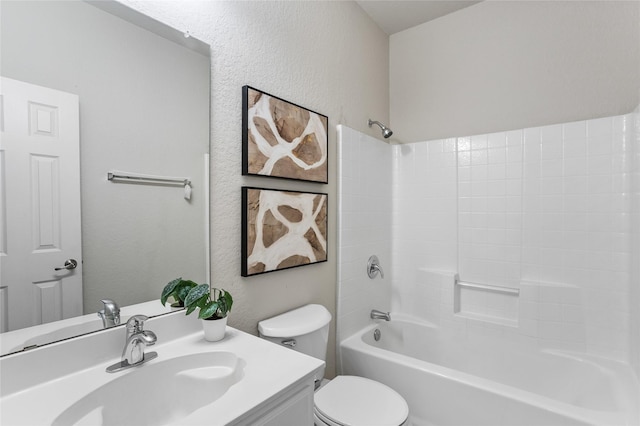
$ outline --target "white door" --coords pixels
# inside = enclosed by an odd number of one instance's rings
[[[0,76],[0,331],[8,331],[76,316],[82,314],[82,287],[79,138],[79,100],[75,95],[6,78]],[[65,262],[71,259],[77,261],[76,269],[64,269]]]

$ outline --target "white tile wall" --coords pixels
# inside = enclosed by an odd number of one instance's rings
[[[410,280],[416,265],[436,270],[451,270],[456,268],[456,251],[457,219],[455,212],[457,208],[456,179],[456,151],[455,138],[424,143],[394,146],[394,187],[393,198],[394,206],[393,225],[394,247],[394,272],[400,274],[395,277],[400,281]]]
[[[436,153],[442,141],[432,141],[396,148],[401,160],[396,162],[394,194],[394,265],[397,277],[409,277],[415,268],[458,272],[463,281],[521,288],[517,329],[504,332],[521,335],[518,339],[544,347],[566,347],[620,359],[627,359],[630,328],[629,293],[631,254],[630,142],[628,129],[636,116],[628,115],[454,139],[457,164],[444,164],[430,155],[432,145]],[[406,211],[421,212],[435,204],[449,206],[439,217],[428,217],[423,228],[437,227],[445,240],[421,230],[414,215]],[[393,308],[433,320],[434,315],[417,306],[409,292],[400,291]],[[484,298],[486,306],[474,306],[476,312],[491,313],[493,298]],[[456,249],[431,252],[423,248],[435,245]],[[442,201],[455,195],[458,207]],[[411,282],[404,281],[394,286],[411,289]],[[430,184],[434,179],[449,184],[436,187]],[[474,304],[482,303],[482,295],[475,295]],[[447,166],[454,168],[457,176],[453,176]],[[425,167],[409,167],[417,163]]]
[[[338,128],[338,164],[339,172],[338,195],[338,256],[339,260],[338,273],[338,339],[349,336],[370,322],[369,314],[372,309],[389,311],[394,274],[391,257],[391,228],[392,147],[386,143],[340,124]],[[379,277],[372,280],[366,274],[367,259],[373,254],[377,255],[385,274],[384,280]]]
[[[484,334],[535,347],[561,347],[633,362],[640,368],[640,262],[634,261],[640,251],[640,138],[639,113],[492,134],[391,146],[344,127],[340,156],[341,180],[341,260],[339,313],[347,320],[338,328],[346,337],[368,322],[362,319],[375,302],[382,306],[391,294],[391,310],[424,319],[448,328],[452,334],[473,340]],[[473,295],[474,311],[488,313],[498,308],[517,319],[515,327],[489,323],[454,315],[453,273],[465,281],[520,288],[519,300],[506,308],[491,306],[497,301]],[[383,255],[385,265],[392,261],[393,267],[382,293],[370,292],[376,283],[361,280],[367,255],[373,248],[383,254],[387,242],[393,250]],[[373,231],[388,226],[389,233],[374,242],[369,240]],[[387,185],[372,196],[369,181]],[[387,210],[379,204],[393,199]]]
[[[638,258],[640,251],[640,109],[639,107],[626,123],[625,132],[625,140],[628,141],[631,160],[631,182],[630,186],[631,200],[631,228],[632,238],[630,243],[632,256],[629,262],[631,266],[630,277],[630,282],[634,284],[630,286],[629,308],[630,314],[630,334],[631,360],[636,372],[636,376],[640,377],[640,308],[640,285],[636,284],[640,282],[640,262]]]
[[[458,271],[462,280],[497,285],[508,285],[519,281],[519,265],[521,260],[522,164],[523,153],[522,132],[504,132],[488,135],[474,136],[470,138],[458,138],[457,145],[458,169]]]
[[[624,129],[631,116],[620,116],[525,130],[524,180],[523,191],[523,245],[522,280],[557,283],[577,287],[582,300],[566,307],[555,300],[558,296],[551,292],[541,301],[539,337],[545,345],[557,346],[561,342],[584,342],[587,352],[623,359],[628,356],[629,309],[626,299],[629,294],[630,219],[629,188],[629,154]],[[576,311],[581,310],[580,321],[569,322],[550,314],[551,306],[575,313],[570,317],[577,318]]]

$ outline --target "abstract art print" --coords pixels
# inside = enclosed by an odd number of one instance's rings
[[[243,105],[242,119],[243,155],[242,175],[256,175],[325,183],[328,183],[328,164],[327,160],[328,140],[328,117],[248,86],[244,86],[242,91]]]
[[[276,190],[247,187],[242,187],[242,266],[241,275],[245,277],[290,268],[327,261],[327,194]]]

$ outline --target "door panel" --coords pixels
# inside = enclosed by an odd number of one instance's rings
[[[0,331],[7,331],[76,316],[82,314],[82,288],[79,141],[79,100],[75,95],[2,77],[0,81],[0,91],[2,95],[0,149],[0,281]],[[78,268],[54,270],[72,258],[79,261]]]

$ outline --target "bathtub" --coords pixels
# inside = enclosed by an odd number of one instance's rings
[[[428,425],[510,426],[523,425],[539,426],[548,425],[638,425],[638,384],[632,369],[624,364],[575,353],[552,350],[518,352],[499,342],[478,341],[474,343],[454,341],[440,333],[438,328],[428,323],[394,319],[393,321],[373,324],[341,342],[340,347],[343,374],[364,376],[384,383],[399,392],[409,403],[411,424],[415,426]],[[380,339],[376,341],[373,334],[377,328],[380,332]]]

